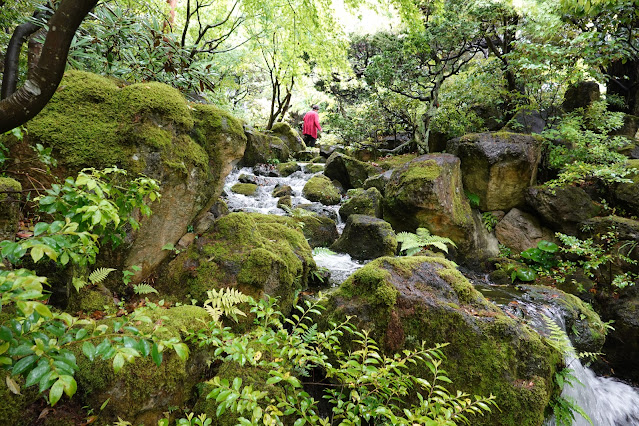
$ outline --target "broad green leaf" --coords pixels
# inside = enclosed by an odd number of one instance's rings
[[[53,385],[50,390],[49,395],[49,403],[53,406],[59,401],[61,397],[64,390],[64,384],[59,378]]]

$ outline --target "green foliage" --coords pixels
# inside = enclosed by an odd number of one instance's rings
[[[137,284],[133,285],[133,287],[134,293],[138,295],[151,294],[153,293],[158,294],[158,291],[150,285],[145,283],[139,283],[141,284]]]
[[[66,313],[55,313],[43,302],[47,296],[42,288],[47,279],[23,268],[13,271],[0,271],[0,291],[2,295],[2,308],[16,308],[8,321],[0,324],[0,367],[10,373],[12,377],[21,376],[25,378],[24,387],[38,386],[40,393],[49,390],[48,400],[51,405],[55,405],[65,393],[69,398],[75,394],[77,386],[74,376],[78,368],[72,347],[81,348],[83,354],[91,361],[98,359],[111,360],[115,372],[119,371],[126,362],[133,362],[135,358],[160,353],[164,347],[173,348],[182,359],[189,355],[185,345],[176,340],[160,340],[154,335],[161,328],[156,324],[151,332],[143,333],[134,325],[139,323],[153,324],[151,319],[139,312],[117,319],[108,324],[97,324],[94,320],[76,318]]]
[[[595,179],[610,183],[617,182],[630,182],[626,177],[632,172],[624,167],[626,157],[616,151],[629,143],[623,136],[612,136],[611,132],[623,126],[623,113],[608,112],[606,101],[599,101],[591,104],[586,110],[578,109],[563,117],[557,128],[545,131],[544,135],[549,145],[549,165],[559,171],[558,177],[546,184],[552,186],[568,184],[589,182]]]
[[[633,265],[638,263],[626,254],[634,250],[635,244],[627,244],[620,245],[617,231],[613,227],[603,234],[599,234],[596,243],[592,238],[580,239],[576,237],[559,233],[556,234],[563,245],[559,248],[562,252],[571,255],[570,260],[563,260],[559,266],[562,275],[574,273],[578,267],[583,269],[588,276],[595,279],[601,276],[607,276],[613,286],[620,288],[632,286],[639,277],[631,272],[612,274],[612,265],[619,263]]]
[[[499,221],[497,217],[491,212],[485,212],[483,213],[482,214],[482,222],[485,228],[488,232],[492,232],[495,228],[497,224]]]
[[[455,247],[457,246],[453,241],[446,237],[441,237],[436,235],[432,235],[426,228],[417,228],[416,233],[404,232],[397,233],[397,241],[401,243],[400,252],[407,256],[412,256],[418,253],[425,247],[430,247],[438,249],[448,254],[448,245]]]
[[[496,405],[494,397],[471,397],[465,393],[450,394],[441,383],[451,383],[442,367],[444,344],[428,349],[423,342],[414,350],[407,350],[390,358],[381,354],[376,344],[366,333],[354,330],[348,320],[340,324],[334,324],[325,331],[319,331],[312,317],[319,314],[323,307],[317,302],[305,301],[304,306],[297,306],[291,318],[285,318],[275,308],[275,299],[257,301],[250,300],[251,312],[256,318],[255,328],[244,335],[236,335],[227,328],[221,329],[214,321],[208,328],[192,334],[192,338],[202,345],[215,347],[215,354],[226,362],[235,362],[242,368],[261,368],[268,372],[266,383],[248,382],[239,375],[231,379],[216,376],[208,382],[213,388],[206,398],[214,399],[217,405],[217,417],[225,417],[230,412],[239,415],[238,424],[247,425],[267,424],[280,425],[295,419],[295,424],[361,424],[365,421],[379,422],[400,425],[427,424],[453,425],[459,423],[471,424],[468,416],[490,412]],[[326,397],[334,408],[329,419],[320,417],[315,399],[303,389],[303,379],[316,367],[325,371],[327,388]],[[421,367],[430,372],[430,378],[417,377],[410,373],[412,367]],[[345,353],[340,344],[340,339],[352,340],[357,346],[351,351]],[[416,402],[409,405],[408,400],[410,395],[416,396]],[[284,392],[268,392],[275,386]]]
[[[557,265],[557,261],[555,254],[560,248],[554,243],[543,240],[539,241],[536,248],[530,248],[524,251],[520,254],[521,258],[535,269],[540,270],[548,270]]]
[[[0,242],[1,256],[14,264],[28,253],[35,263],[45,256],[65,266],[70,260],[81,265],[92,264],[98,251],[98,239],[101,234],[104,240],[117,244],[121,242],[125,232],[124,224],[128,223],[134,230],[140,226],[131,213],[136,207],[143,214],[148,216],[151,212],[145,199],[156,200],[159,196],[159,185],[153,180],[143,176],[127,182],[124,178],[127,172],[115,167],[98,171],[94,169],[85,169],[79,173],[77,179],[67,178],[64,185],[54,184],[51,189],[46,190],[46,195],[36,199],[39,209],[53,218],[54,222],[39,222],[35,224],[33,237],[15,242],[7,240]]]
[[[480,199],[479,195],[466,191],[465,190],[465,194],[469,201],[470,205],[474,208],[478,208],[480,203]]]

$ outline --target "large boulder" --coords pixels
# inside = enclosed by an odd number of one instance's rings
[[[443,259],[416,256],[395,258],[387,257],[376,259],[354,273],[331,295],[327,304],[328,321],[339,321],[348,315],[357,327],[367,329],[387,355],[399,353],[404,349],[413,348],[422,341],[431,346],[437,343],[450,343],[443,350],[446,357],[443,366],[453,383],[444,385],[451,391],[459,390],[475,395],[495,395],[500,409],[482,417],[477,416],[470,419],[473,425],[541,425],[544,420],[544,412],[556,389],[553,381],[554,373],[562,367],[562,356],[541,337],[521,321],[506,315],[497,307],[485,299],[451,263]],[[413,371],[426,377],[431,375],[427,371]]]
[[[381,173],[381,169],[372,165],[355,159],[339,152],[333,152],[328,159],[325,166],[324,174],[331,179],[337,180],[343,185],[345,189],[357,188],[361,188],[366,180],[371,176]]]
[[[542,186],[538,186],[529,188],[525,198],[527,202],[539,215],[544,222],[553,230],[568,234],[575,235],[578,231],[579,226],[582,222],[598,215],[603,210],[600,206],[593,202],[589,195],[581,188],[575,186],[565,185],[552,188]]]
[[[291,153],[294,154],[298,152],[306,150],[306,146],[297,131],[291,128],[289,124],[285,122],[278,122],[273,125],[271,129],[271,134],[281,139],[288,148]]]
[[[339,235],[335,220],[317,213],[298,208],[292,211],[292,218],[302,225],[302,231],[311,248],[322,247],[329,247],[338,239]]]
[[[391,178],[386,186],[383,213],[385,218],[396,231],[414,232],[419,227],[427,228],[432,234],[449,238],[455,242],[462,255],[471,255],[476,260],[496,255],[496,245],[485,246],[481,243],[487,240],[483,234],[488,234],[481,224],[481,220],[476,218],[463,191],[459,158],[449,154],[428,154],[416,158],[393,171]]]
[[[535,184],[538,165],[541,157],[542,139],[536,136],[503,132],[487,133],[470,134],[451,140],[447,144],[447,152],[460,158],[463,184],[466,191],[475,194],[479,197],[479,207],[482,211],[501,210],[506,210],[523,204],[526,190],[530,186]]]
[[[348,190],[347,195],[348,199],[341,205],[339,212],[340,217],[345,221],[351,214],[359,214],[382,218],[382,195],[376,188],[372,187],[365,190],[360,188]]]
[[[385,194],[385,187],[388,182],[389,181],[393,171],[389,170],[387,171],[370,177],[365,180],[363,187],[364,189],[375,188],[383,195]]]
[[[161,275],[156,285],[157,290],[182,302],[189,302],[191,298],[200,301],[206,300],[206,290],[233,287],[257,299],[267,295],[279,298],[280,311],[287,313],[291,309],[296,292],[305,286],[310,272],[315,266],[310,248],[296,221],[291,218],[253,213],[232,213],[218,219],[210,230],[201,236],[187,249],[170,262],[166,272]]]
[[[554,240],[554,236],[552,232],[546,228],[542,227],[537,218],[530,214],[515,208],[513,208],[498,222],[495,228],[495,234],[500,243],[511,249],[513,253],[519,253],[527,249],[536,247],[539,242],[543,240],[550,241]]]
[[[141,268],[134,277],[135,282],[147,276],[169,253],[161,248],[168,243],[175,244],[198,215],[206,212],[221,192],[224,179],[234,163],[243,155],[246,144],[242,123],[216,107],[201,105],[190,106],[182,95],[175,89],[163,84],[152,82],[119,86],[111,79],[80,71],[71,71],[66,74],[58,90],[42,112],[27,124],[28,143],[39,143],[52,148],[59,165],[54,171],[60,178],[75,174],[84,167],[104,168],[115,165],[134,174],[140,172],[160,182],[162,198],[150,205],[154,215],[142,219],[140,230],[129,235],[125,244],[114,253],[103,249],[101,254],[108,256],[103,265],[125,270],[135,264]]]
[[[331,181],[330,179],[323,175],[317,175],[308,180],[302,191],[303,196],[309,200],[315,202],[319,202],[325,205],[334,205],[339,204],[341,200],[341,196],[339,191]]]
[[[366,260],[384,256],[392,256],[396,254],[398,246],[396,236],[390,224],[381,219],[364,215],[354,214],[349,216],[342,234],[336,242],[331,247],[331,249],[340,252],[348,253],[352,258],[360,260]]]
[[[18,223],[20,216],[20,207],[19,203],[22,187],[20,183],[12,178],[0,177],[0,241],[5,240],[9,240],[13,241],[18,230]]]
[[[262,133],[246,125],[245,132],[247,139],[247,145],[241,164],[249,167],[258,164],[266,163],[276,161],[282,163],[287,161],[291,154],[291,150],[282,139],[274,135]]]

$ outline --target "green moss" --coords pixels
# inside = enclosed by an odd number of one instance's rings
[[[110,79],[79,71],[70,71],[65,76],[57,92],[42,112],[27,124],[28,136],[31,143],[39,142],[54,148],[55,154],[67,168],[78,170],[87,166],[106,167],[114,164],[133,172],[142,172],[147,166],[137,154],[141,144],[158,150],[164,163],[173,169],[184,171],[194,165],[205,167],[208,163],[208,154],[185,133],[190,132],[194,124],[191,112],[184,97],[175,89],[163,84],[153,82],[131,85],[120,88]]]
[[[310,271],[315,265],[310,248],[296,221],[290,218],[268,215],[240,213],[232,213],[217,220],[212,228],[200,237],[197,244],[191,245],[186,252],[181,254],[170,264],[166,282],[159,289],[187,301],[187,295],[203,302],[207,290],[215,288],[236,287],[241,291],[258,299],[265,294],[280,298],[280,303],[283,310],[290,309],[296,292],[306,283]]]
[[[19,182],[11,178],[4,177],[0,177],[0,201],[4,200],[8,195],[7,193],[3,193],[3,191],[21,191],[22,187]]]
[[[286,177],[301,169],[297,162],[285,162],[287,163],[282,163],[276,166],[279,173],[282,177]]]
[[[441,173],[441,170],[434,159],[421,162],[415,163],[402,175],[402,181],[407,182],[411,182],[417,180],[423,180],[432,181],[439,177]]]
[[[104,294],[98,290],[92,289],[83,289],[79,292],[72,291],[75,293],[71,295],[67,311],[71,313],[80,312],[87,313],[91,313],[95,311],[102,311],[105,306],[110,306],[114,305],[113,298]]]
[[[254,196],[257,190],[257,186],[256,184],[246,183],[236,183],[230,190],[236,193],[248,196]]]
[[[375,163],[380,167],[385,170],[389,170],[394,169],[401,166],[406,163],[416,158],[418,154],[412,153],[407,154],[392,156],[385,157],[375,160]]]
[[[338,204],[341,200],[341,195],[330,179],[322,175],[314,176],[305,184],[303,190],[303,196],[311,201],[319,202],[326,205],[333,205]]]
[[[310,163],[305,166],[306,173],[318,173],[323,171],[324,169],[324,165],[322,164],[314,164]]]

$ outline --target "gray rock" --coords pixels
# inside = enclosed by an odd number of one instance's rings
[[[334,152],[328,159],[326,163],[324,174],[331,179],[337,180],[343,185],[345,189],[358,188],[362,187],[364,183],[369,177],[381,173],[381,169],[338,152]]]
[[[564,97],[564,101],[562,105],[563,109],[567,112],[570,112],[578,108],[586,108],[596,101],[600,100],[600,91],[598,83],[593,81],[581,81],[569,87],[566,91]]]
[[[359,188],[355,189],[352,189],[347,192],[348,199],[343,203],[339,211],[340,217],[345,221],[351,214],[361,214],[381,218],[383,217],[382,212],[382,194],[375,188],[370,188],[366,190]]]
[[[538,242],[542,240],[553,241],[554,237],[552,231],[542,227],[538,219],[530,214],[520,211],[519,209],[513,208],[498,222],[495,228],[495,234],[500,243],[511,249],[515,254],[519,253],[529,248],[537,247]]]
[[[340,252],[348,253],[352,258],[361,260],[372,259],[383,256],[391,256],[396,254],[398,245],[394,231],[389,223],[381,219],[369,216],[354,214],[348,217],[344,231],[341,236],[331,247],[331,249]]]
[[[475,194],[479,197],[479,207],[481,211],[500,210],[506,210],[524,204],[525,194],[528,187],[535,184],[538,165],[541,157],[542,141],[539,137],[514,133],[499,132],[495,133],[483,133],[466,135],[449,141],[447,145],[447,152],[460,158],[463,184],[466,191]]]

